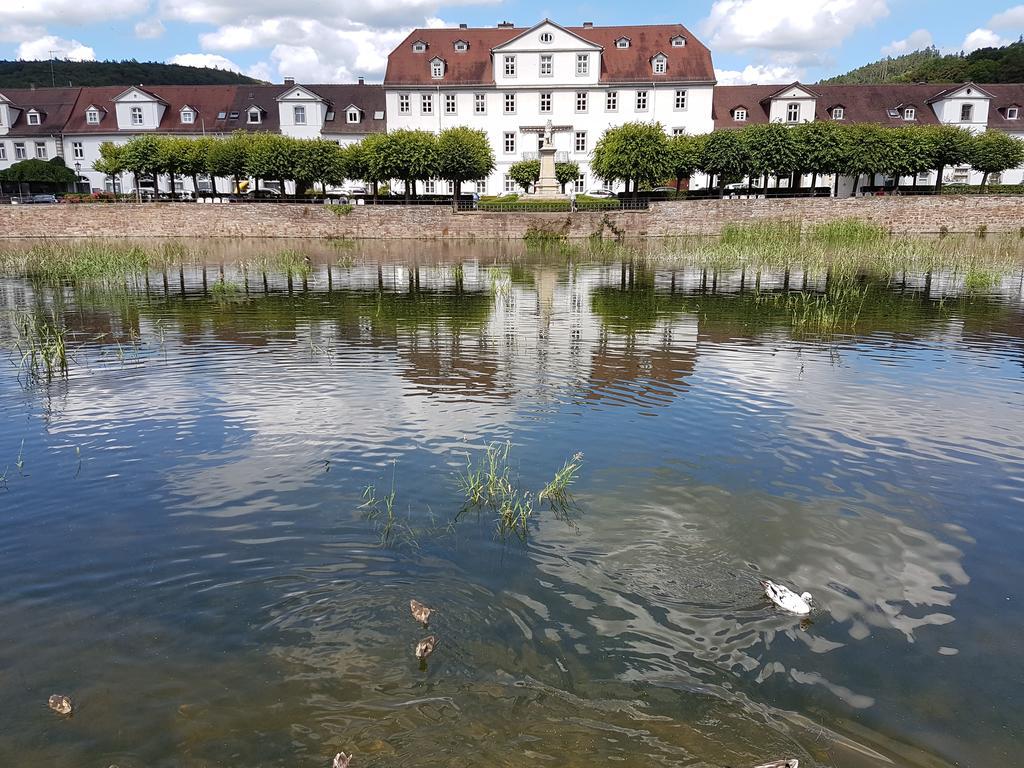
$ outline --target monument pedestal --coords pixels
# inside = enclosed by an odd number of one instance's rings
[[[539,150],[540,166],[539,178],[532,192],[524,196],[525,199],[534,200],[562,200],[566,198],[562,193],[555,172],[555,150],[552,139],[552,127],[550,119],[545,128],[543,144]]]

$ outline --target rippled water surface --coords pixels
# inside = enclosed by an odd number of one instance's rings
[[[14,349],[21,312],[53,313],[69,328],[69,376],[35,382],[14,363],[0,369],[0,513],[0,764],[7,766],[327,766],[336,750],[356,751],[358,766],[747,766],[772,758],[799,757],[803,766],[1004,766],[1020,762],[1024,701],[1024,562],[1024,306],[1020,268],[1005,270],[979,290],[954,269],[884,276],[865,269],[851,283],[857,306],[835,332],[801,325],[788,295],[828,296],[829,271],[718,269],[477,245],[446,249],[405,244],[391,248],[312,249],[310,275],[238,273],[228,256],[151,272],[147,281],[106,291],[13,278],[1,281],[4,346]],[[514,482],[535,494],[571,454],[585,454],[568,516],[536,502],[526,538],[498,535],[492,512],[465,510],[457,476],[489,443],[508,443]],[[809,622],[779,613],[758,592],[762,575],[813,592],[817,604]],[[422,668],[411,651],[424,632],[409,615],[411,596],[433,606],[438,649]],[[394,489],[394,526],[362,504],[369,484],[378,500]],[[52,692],[70,694],[78,709],[66,720],[45,706]]]

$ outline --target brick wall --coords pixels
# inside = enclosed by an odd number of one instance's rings
[[[657,203],[648,211],[506,214],[475,212],[454,214],[445,206],[356,206],[349,215],[339,215],[324,206],[288,204],[118,204],[0,206],[0,237],[279,237],[404,239],[471,238],[521,239],[529,229],[541,229],[570,237],[663,236],[719,233],[725,224],[762,221],[798,221],[806,225],[850,217],[873,222],[900,233],[935,233],[944,227],[951,232],[973,232],[983,225],[991,232],[1017,232],[1024,224],[1024,196],[994,196],[886,197],[829,199],[725,200]]]

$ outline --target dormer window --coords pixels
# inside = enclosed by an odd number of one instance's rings
[[[100,120],[100,115],[99,110],[91,108],[86,111],[86,123],[91,125],[95,125],[99,124]]]
[[[325,122],[330,122],[335,120],[336,115],[334,110],[328,110],[325,115]]]
[[[541,43],[547,44],[553,42],[553,34],[547,31],[542,33],[539,37]]]
[[[258,108],[254,107],[247,110],[247,124],[262,124],[262,110]]]
[[[748,113],[746,108],[736,108],[733,112],[733,117],[735,121],[739,122],[743,122],[747,121]]]
[[[973,105],[969,104],[965,104],[961,106],[961,114],[960,118],[961,122],[971,122],[973,117]]]
[[[469,49],[469,44],[463,40],[459,40],[454,43],[454,50],[457,52],[465,52]]]
[[[361,118],[359,109],[352,107],[347,110],[346,114],[347,122],[350,124],[355,124],[359,123]]]
[[[791,103],[787,105],[786,120],[787,123],[797,123],[800,119],[800,103]]]
[[[35,110],[30,110],[27,114],[27,121],[29,125],[38,126],[41,122],[41,117],[40,113]]]
[[[831,111],[831,116],[833,120],[843,120],[845,116],[845,111],[844,107],[836,106]]]
[[[183,109],[180,113],[180,119],[182,124],[194,124],[195,120],[195,112],[189,109]]]
[[[899,118],[900,114],[898,109],[890,109],[886,111],[890,118]]]
[[[1011,120],[1015,120],[1019,119],[1020,110],[1018,106],[1013,106],[1006,109],[1006,119]]]
[[[686,44],[686,40],[684,36],[679,35],[671,38],[671,43],[672,47],[684,47]]]
[[[626,49],[630,47],[630,39],[625,37],[621,37],[615,41],[616,48],[622,49]]]
[[[137,106],[130,107],[130,120],[132,126],[142,126],[144,123],[143,111],[141,107]]]
[[[431,77],[438,80],[444,76],[445,64],[443,60],[439,58],[431,59],[430,65],[431,69]]]
[[[665,74],[667,67],[667,58],[663,55],[659,54],[652,59],[652,68],[654,74]]]
[[[306,125],[306,111],[305,106],[293,106],[293,121],[295,125]]]
[[[906,107],[903,111],[903,119],[907,121],[912,121],[916,119],[916,109],[913,107]]]
[[[417,41],[413,43],[412,48],[413,52],[418,53],[422,53],[427,50],[427,46],[425,42],[421,41]]]

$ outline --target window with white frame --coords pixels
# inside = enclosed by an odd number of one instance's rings
[[[454,189],[452,181],[448,180],[442,182],[443,193],[448,195],[452,195]]]
[[[503,190],[505,194],[513,193],[517,192],[518,186],[514,179],[507,175],[504,175],[503,180]]]
[[[606,91],[605,106],[606,111],[617,111],[618,107],[618,91]]]
[[[917,184],[922,185],[928,185],[930,182],[930,172],[927,171],[923,172],[919,172],[916,178]]]
[[[262,121],[262,113],[260,109],[256,108],[252,108],[247,111],[247,124],[260,124]]]
[[[551,113],[552,109],[552,92],[541,92],[539,96],[539,112],[543,114]]]
[[[790,123],[794,123],[799,122],[800,116],[800,103],[789,103],[787,106],[786,121]]]
[[[653,74],[664,74],[667,69],[667,59],[663,56],[656,56],[652,61]]]
[[[434,79],[439,79],[443,77],[444,73],[444,62],[440,59],[433,59],[431,62],[431,77]]]
[[[44,160],[48,159],[48,151],[47,146],[45,142],[35,142],[35,154],[36,158]]]
[[[688,92],[685,90],[676,90],[674,94],[674,109],[677,111],[682,111],[687,109],[687,100]]]
[[[7,160],[7,155],[6,145],[4,142],[0,142],[0,160]]]
[[[21,160],[26,159],[27,156],[25,144],[24,142],[16,142],[13,144],[14,150],[14,160]]]
[[[590,55],[586,53],[576,55],[576,72],[577,76],[585,76],[589,74]]]
[[[964,165],[953,168],[952,181],[956,183],[964,184],[968,183],[970,170],[969,166]]]
[[[82,141],[72,141],[73,158],[77,160],[84,159],[84,147]]]
[[[295,125],[306,125],[306,111],[305,106],[293,106],[293,121]]]
[[[436,194],[436,181],[432,179],[424,181],[424,190],[425,194]]]
[[[1008,107],[1006,111],[1006,118],[1010,120],[1015,120],[1019,119],[1019,107],[1013,106],[1015,107]]]
[[[421,94],[421,114],[426,115],[433,114],[433,98],[432,94]]]
[[[648,108],[648,93],[646,90],[636,91],[635,104],[635,111],[646,111]]]
[[[681,36],[676,36],[671,39],[671,43],[672,47],[684,47],[686,43],[685,37]]]
[[[516,111],[516,93],[504,93],[504,114],[514,114]]]
[[[993,172],[988,175],[987,183],[993,185],[1002,185],[1002,172]]]
[[[445,115],[453,115],[457,114],[457,98],[455,94],[445,94]]]
[[[748,117],[747,108],[736,108],[733,113],[733,117],[735,121],[740,122],[745,122]]]
[[[516,77],[516,55],[505,55],[503,58],[503,69],[505,77],[512,78]]]
[[[582,194],[586,189],[586,177],[584,174],[580,174],[574,181],[574,191],[579,194]]]
[[[546,31],[541,34],[539,38],[542,43],[551,43],[553,40],[553,33]]]
[[[587,131],[576,131],[574,135],[574,148],[575,152],[580,153],[587,151]]]
[[[503,142],[504,152],[507,154],[514,154],[516,151],[516,134],[513,132],[505,132],[503,136],[504,141]]]
[[[142,108],[138,106],[134,106],[130,108],[130,119],[131,125],[143,125],[144,121]]]
[[[412,46],[412,51],[419,53],[425,52],[427,48],[426,44],[421,41],[416,41]]]
[[[486,94],[478,93],[474,95],[474,113],[479,115],[486,114]]]
[[[410,94],[399,94],[398,99],[398,108],[399,114],[410,114],[411,112]]]
[[[681,136],[686,134],[686,129],[682,127],[672,127],[672,136]]]
[[[588,94],[585,90],[581,92],[576,92],[575,102],[576,106],[576,112],[580,113],[588,111]]]
[[[468,50],[468,44],[464,41],[460,40],[455,42],[454,47],[455,51],[460,52],[464,52]]]
[[[347,110],[346,115],[347,123],[352,124],[356,124],[360,122],[360,111],[354,107]]]
[[[100,123],[100,114],[98,110],[94,109],[89,109],[86,113],[86,120],[87,124],[94,125]]]
[[[474,190],[478,195],[482,195],[486,193],[486,179],[481,179],[474,182]]]
[[[831,115],[833,120],[843,120],[845,116],[845,111],[844,107],[837,106],[832,109]]]
[[[916,119],[916,109],[913,107],[906,107],[903,111],[903,119],[907,121],[912,121]]]
[[[973,118],[973,105],[969,104],[965,104],[961,106],[960,122],[971,122]]]
[[[190,110],[183,110],[180,114],[182,124],[194,124],[195,120],[195,113]]]
[[[33,125],[35,126],[40,125],[41,119],[39,112],[31,111],[27,115],[27,121],[29,125]]]
[[[539,75],[542,77],[549,77],[553,75],[553,56],[550,54],[541,54],[539,61]]]
[[[630,40],[627,38],[620,38],[616,40],[616,47],[620,49],[626,49],[630,47]]]

